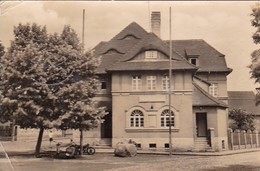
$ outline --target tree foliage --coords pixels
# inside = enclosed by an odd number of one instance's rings
[[[252,37],[254,41],[254,43],[259,44],[260,42],[260,3],[256,3],[252,8],[252,11],[251,15],[253,18],[251,20],[251,24],[252,26],[257,28],[257,29],[253,35]]]
[[[5,53],[4,48],[4,47],[1,42],[0,40],[0,60],[1,58]]]
[[[251,14],[252,18],[251,21],[251,25],[254,27],[256,27],[256,31],[254,32],[252,37],[255,44],[259,44],[260,42],[260,3],[256,3],[252,8],[252,12]],[[251,76],[251,78],[255,80],[255,83],[260,83],[260,49],[257,49],[251,53],[251,64],[249,65]],[[256,105],[260,104],[260,93],[259,91],[256,95]]]
[[[254,123],[254,117],[256,117],[252,114],[251,114],[244,110],[240,109],[233,109],[229,111],[229,118],[233,120],[234,122],[231,126],[231,128],[235,129],[246,130],[253,130],[251,131],[255,130]]]
[[[5,121],[9,120],[14,121],[23,128],[39,128],[43,129],[54,128],[66,129],[70,128],[74,129],[87,130],[96,127],[106,113],[103,107],[97,107],[93,100],[96,91],[99,83],[95,75],[97,67],[99,63],[99,59],[93,57],[89,52],[85,53],[80,43],[76,33],[70,26],[65,26],[63,31],[60,35],[56,33],[48,36],[46,27],[42,27],[35,24],[20,24],[14,28],[14,35],[15,39],[11,42],[11,46],[2,60],[3,64],[0,74],[2,81],[2,100],[1,107],[6,110],[1,110],[1,120]]]

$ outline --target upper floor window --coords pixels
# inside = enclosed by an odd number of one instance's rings
[[[134,110],[131,114],[130,119],[130,126],[133,127],[143,127],[144,125],[144,116],[142,111],[138,110]]]
[[[164,110],[161,114],[161,127],[169,127],[170,124],[169,109]],[[171,126],[175,127],[174,126],[174,114],[172,110],[171,112]]]
[[[157,59],[158,57],[158,52],[156,51],[146,51],[145,54],[145,59]]]
[[[189,62],[194,65],[197,66],[198,66],[198,59],[196,58],[189,58]]]
[[[169,76],[165,75],[164,75],[162,79],[162,82],[163,90],[169,90]]]
[[[147,89],[150,90],[155,90],[156,88],[156,76],[147,76]]]
[[[210,94],[215,97],[217,96],[217,92],[218,86],[216,83],[213,83],[213,85],[212,83],[210,87],[209,85],[209,94]]]
[[[107,89],[107,82],[105,81],[101,81],[101,89],[103,90]]]
[[[132,90],[137,91],[137,90],[141,90],[141,76],[133,76],[132,79]]]

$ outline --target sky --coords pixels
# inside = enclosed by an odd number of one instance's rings
[[[14,39],[13,34],[13,27],[21,23],[25,24],[35,22],[40,25],[46,25],[49,35],[55,32],[60,33],[65,25],[70,25],[78,34],[81,40],[82,34],[83,9],[85,9],[85,26],[84,31],[85,49],[92,48],[101,41],[108,41],[112,38],[133,21],[137,22],[141,26],[150,33],[150,13],[153,11],[161,11],[161,38],[164,40],[169,39],[169,6],[172,10],[172,40],[191,39],[203,39],[216,49],[225,55],[227,64],[233,71],[228,77],[228,91],[255,91],[255,87],[254,80],[250,79],[250,75],[248,66],[251,62],[251,54],[254,50],[259,49],[259,45],[253,44],[252,35],[256,29],[252,27],[250,21],[253,18],[250,16],[251,8],[256,2],[252,1],[186,1],[104,1],[25,1],[0,1],[0,40],[6,48],[10,46],[10,41]]]

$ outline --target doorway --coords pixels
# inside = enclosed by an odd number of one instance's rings
[[[196,129],[197,137],[206,137],[207,135],[207,113],[196,113]]]
[[[112,138],[112,113],[110,112],[104,117],[104,121],[101,125],[101,138]]]

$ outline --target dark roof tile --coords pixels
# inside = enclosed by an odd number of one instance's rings
[[[187,49],[196,49],[196,52],[191,52],[194,53],[199,54],[199,68],[198,72],[226,72],[230,73],[233,69],[228,68],[223,54],[218,51],[202,39],[193,39],[191,40],[176,40],[172,41],[172,45],[174,50],[175,50],[180,54],[185,57]],[[169,41],[165,41],[168,43],[169,45]]]
[[[193,83],[194,90],[193,93],[193,106],[200,107],[200,106],[203,107],[203,106],[210,107],[221,107],[228,108],[227,104],[226,104],[223,102],[212,96],[200,87],[194,82]]]

